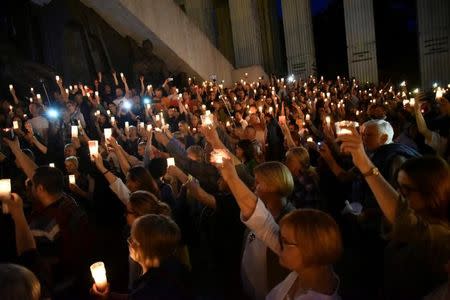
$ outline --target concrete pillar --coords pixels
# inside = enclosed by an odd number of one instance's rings
[[[447,0],[417,0],[417,8],[419,35],[419,44],[420,66],[422,88],[430,88],[435,81],[442,86],[446,86],[450,81],[450,2]]]
[[[256,0],[229,0],[230,15],[232,27],[233,38],[233,42],[235,53],[235,67],[238,68],[246,67],[254,65],[264,65],[261,40],[260,23],[258,13]]]
[[[185,7],[186,13],[199,27],[207,36],[214,45],[217,45],[216,40],[216,35],[214,18],[215,12],[214,14],[214,9],[213,2],[209,0],[185,0]]]
[[[287,62],[288,73],[304,78],[316,73],[316,66],[315,51],[313,33],[312,17],[311,13],[310,0],[282,0],[283,22],[285,39]]]
[[[372,0],[344,0],[344,8],[347,49],[349,72],[350,77],[355,77],[363,81],[378,82],[377,56],[376,51],[376,44],[374,20],[374,12]]]

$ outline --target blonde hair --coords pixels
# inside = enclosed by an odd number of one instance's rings
[[[40,299],[41,289],[40,284],[35,275],[29,270],[24,267],[18,265],[12,264],[0,264],[0,299],[5,300],[16,300],[25,299],[36,300]]]
[[[176,255],[176,251],[179,248],[181,236],[180,230],[177,224],[167,216],[153,214],[149,214],[140,217],[135,220],[132,226],[132,236],[138,244],[143,259],[148,260],[159,259],[157,260],[162,261],[168,257]]]
[[[298,209],[289,213],[280,220],[280,228],[287,226],[294,229],[296,242],[301,250],[302,264],[305,267],[330,265],[336,263],[342,253],[342,241],[340,231],[338,225],[331,216],[321,211],[313,209]]]
[[[317,185],[319,181],[319,177],[317,173],[315,167],[311,166],[309,153],[307,149],[303,147],[295,147],[288,150],[287,155],[292,154],[299,162],[301,166],[301,174],[305,175],[313,179]]]
[[[283,164],[274,160],[269,162],[265,162],[255,167],[254,172],[255,176],[257,174],[259,179],[264,183],[269,186],[274,187],[276,193],[283,197],[288,197],[292,193],[294,186],[293,179],[291,173],[287,167]]]

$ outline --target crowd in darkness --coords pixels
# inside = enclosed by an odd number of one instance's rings
[[[15,86],[23,86],[19,81],[8,83],[10,95],[0,101],[0,124],[2,136],[0,147],[0,196],[3,212],[0,217],[0,299],[331,299],[450,299],[450,248],[450,85],[435,85],[427,91],[416,90],[406,82],[377,84],[341,77],[330,80],[319,76],[304,78],[260,78],[252,83],[245,73],[240,81],[230,84],[215,80],[202,82],[190,77],[186,86],[175,86],[172,77],[154,87],[141,76],[135,87],[129,85],[125,74],[99,74],[94,83],[69,85],[59,76],[54,77],[58,88],[47,96],[36,88],[16,91]],[[92,265],[100,260],[105,266],[107,282],[95,276]]]

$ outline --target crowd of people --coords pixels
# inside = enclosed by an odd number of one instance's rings
[[[48,95],[34,87],[27,91],[19,81],[9,84],[10,96],[0,102],[0,122],[2,137],[0,145],[0,196],[3,212],[0,216],[0,299],[349,299],[450,299],[450,247],[450,85],[434,86],[427,91],[410,88],[407,82],[374,84],[341,77],[331,80],[313,76],[306,78],[261,78],[251,83],[246,73],[241,80],[228,86],[216,80],[201,82],[188,78],[186,86],[175,86],[172,77],[154,88],[140,75],[137,87],[130,87],[124,73],[107,75],[99,72],[93,85],[65,85],[61,76],[55,78],[57,89]]]

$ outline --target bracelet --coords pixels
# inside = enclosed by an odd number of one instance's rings
[[[110,173],[110,170],[106,170],[106,171],[102,173],[104,175],[108,173],[109,171]]]
[[[190,183],[193,179],[193,176],[189,174],[188,177],[188,178],[185,183],[182,184],[183,187]]]

